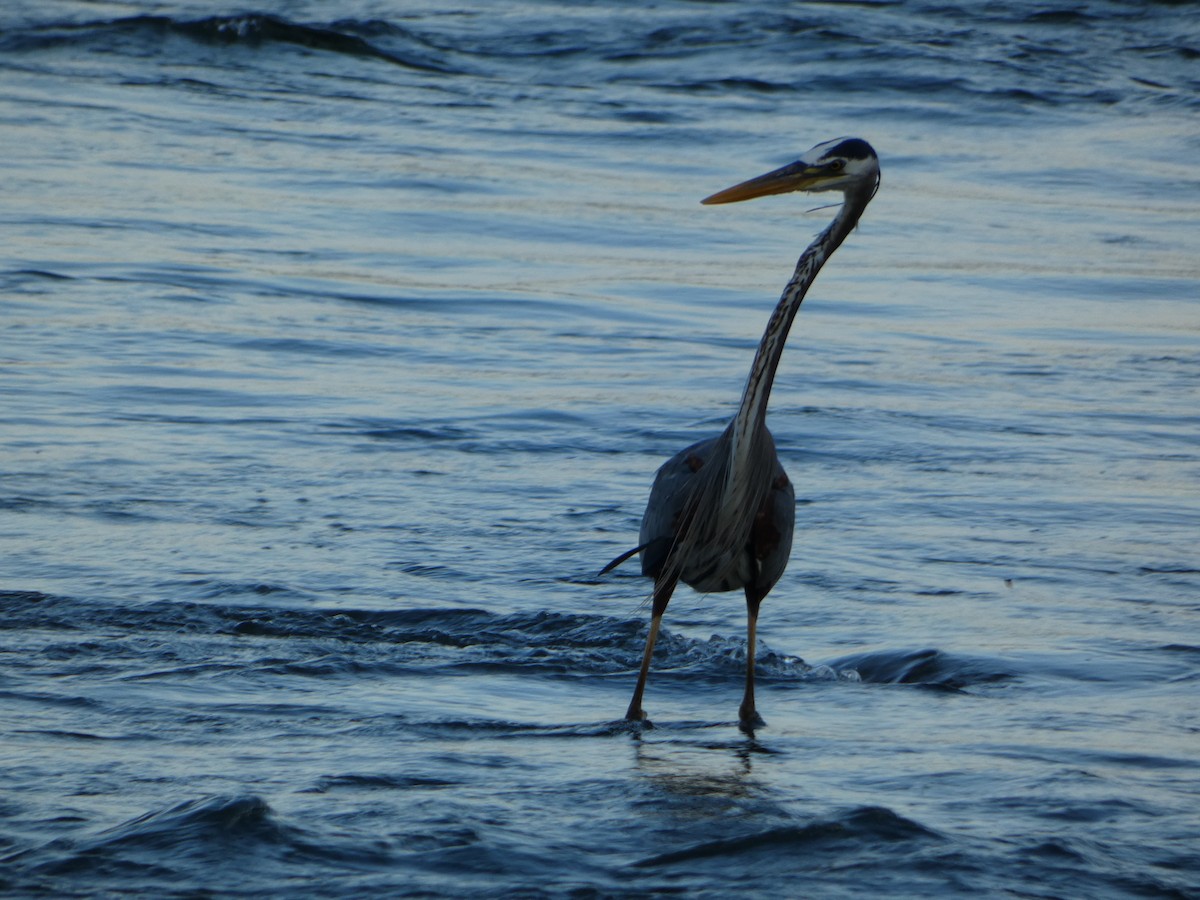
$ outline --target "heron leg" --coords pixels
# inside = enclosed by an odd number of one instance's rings
[[[661,616],[652,616],[637,684],[625,718],[629,721],[643,721],[646,717],[641,706],[654,646],[661,622]]]
[[[744,697],[739,710],[739,726],[743,731],[752,732],[755,727],[760,727],[766,723],[756,711],[754,693],[755,662],[756,654],[756,629],[759,610],[763,596],[757,589],[747,585],[745,591],[747,603],[747,665]]]
[[[678,580],[677,577],[656,585],[653,600],[651,623],[644,652],[637,684],[625,717],[627,721],[644,722],[647,718],[642,708],[642,700],[652,658],[653,650],[658,634],[664,612]]]

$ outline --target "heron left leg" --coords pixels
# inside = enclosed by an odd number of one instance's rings
[[[761,727],[766,723],[758,714],[755,707],[754,686],[756,647],[756,627],[759,610],[764,594],[750,584],[745,589],[747,604],[747,665],[744,697],[739,710],[739,726],[743,731],[750,732],[756,727]]]

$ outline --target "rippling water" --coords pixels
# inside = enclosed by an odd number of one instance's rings
[[[1200,476],[1200,177],[1200,21],[1185,4],[684,3],[338,4],[268,0],[256,6],[58,2],[8,3],[0,14],[0,149],[4,158],[0,376],[0,889],[19,895],[526,896],[1200,896],[1200,568],[1196,554]],[[646,697],[655,728],[634,735],[620,723],[645,637],[647,584],[629,567],[601,580],[595,571],[633,542],[654,468],[683,445],[719,431],[734,409],[761,329],[798,252],[832,214],[794,196],[708,209],[697,199],[843,133],[868,138],[883,160],[883,190],[807,299],[781,366],[770,421],[800,504],[791,566],[763,607],[760,707],[769,724],[750,739],[735,727],[744,654],[739,596],[676,594]]]

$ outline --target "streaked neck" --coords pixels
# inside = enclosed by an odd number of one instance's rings
[[[769,320],[755,357],[746,385],[738,412],[732,424],[733,436],[733,464],[731,476],[744,468],[745,454],[755,430],[765,426],[766,412],[777,368],[792,324],[810,286],[826,261],[846,238],[857,222],[872,196],[872,191],[847,195],[832,222],[804,251]]]

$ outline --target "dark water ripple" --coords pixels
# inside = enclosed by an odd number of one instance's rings
[[[232,659],[213,658],[221,638],[266,638],[275,642],[254,642],[256,651],[268,654],[252,666],[254,671],[306,677],[357,677],[372,671],[380,675],[443,674],[457,670],[584,678],[630,673],[638,665],[645,632],[645,620],[547,612],[500,615],[477,609],[413,609],[397,611],[261,608],[164,601],[135,605],[102,605],[32,592],[0,592],[1,628],[17,637],[24,633],[42,634],[41,657],[65,664],[59,674],[78,674],[91,658],[141,660],[142,666],[122,678],[135,680],[245,673],[248,663],[235,641],[224,644]],[[688,677],[738,681],[745,665],[744,642],[717,636],[701,640],[664,631],[656,665],[675,681]],[[857,657],[879,683],[966,682],[970,665],[950,662],[935,651]],[[860,679],[848,660],[815,669],[797,658],[774,653],[768,646],[759,656],[760,671],[765,680]],[[279,596],[288,604],[306,599],[288,589],[259,583],[238,592]],[[97,633],[134,635],[138,638],[98,640]],[[199,645],[189,652],[187,637]],[[229,590],[211,592],[215,599]]]

